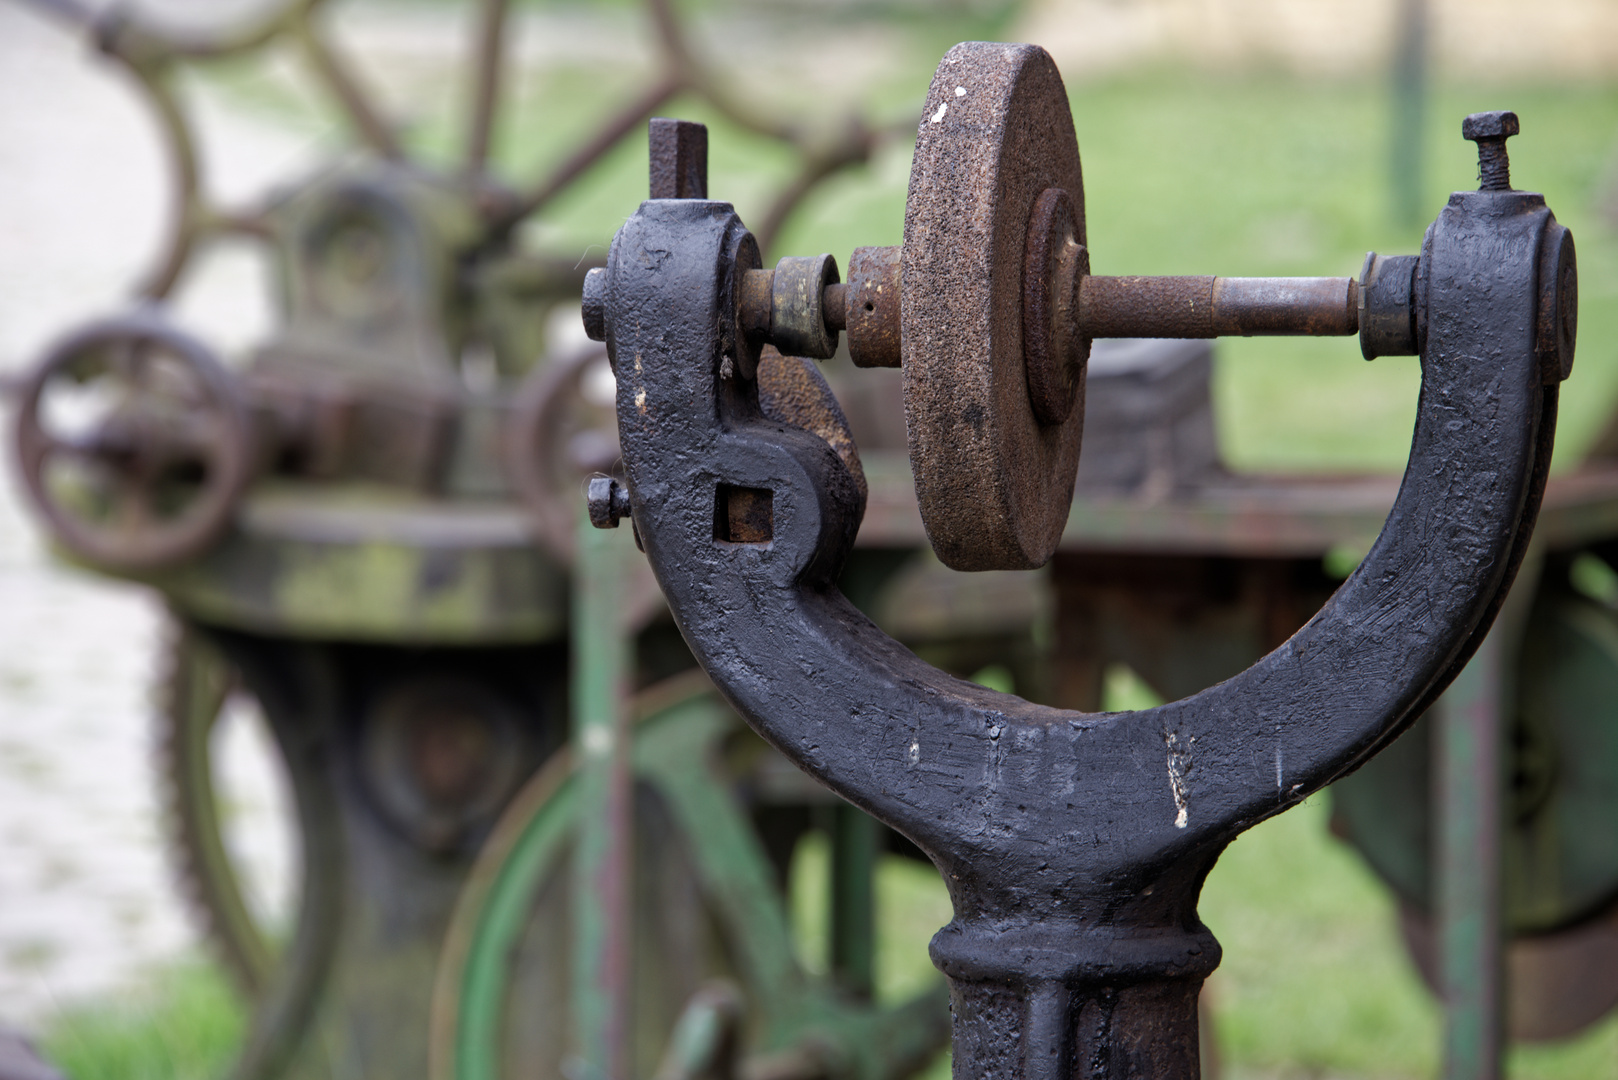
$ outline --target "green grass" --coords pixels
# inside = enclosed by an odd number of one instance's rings
[[[215,1080],[225,1075],[245,1032],[245,1014],[240,1002],[219,969],[199,961],[188,961],[153,973],[142,991],[74,1006],[53,1019],[44,1031],[40,1049],[70,1080]]]

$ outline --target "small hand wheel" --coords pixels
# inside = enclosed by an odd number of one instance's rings
[[[615,383],[604,346],[593,345],[541,368],[520,389],[505,448],[507,480],[530,513],[536,537],[554,557],[565,564],[572,561],[575,534],[584,505],[581,483],[592,474],[614,472],[620,460],[615,407]]]
[[[200,342],[151,313],[135,313],[92,324],[55,345],[24,384],[16,427],[16,445],[22,476],[29,495],[61,544],[87,562],[118,571],[152,570],[196,556],[208,548],[228,526],[250,473],[251,445],[248,412],[231,375]]]

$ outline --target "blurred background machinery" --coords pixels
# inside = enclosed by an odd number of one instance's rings
[[[162,118],[179,198],[174,230],[133,311],[84,325],[51,348],[19,389],[16,452],[25,489],[67,558],[157,588],[174,614],[162,696],[164,778],[184,884],[242,989],[255,1001],[254,1023],[234,1070],[239,1076],[398,1074],[557,1075],[601,1061],[577,1033],[601,1028],[586,988],[611,956],[631,955],[635,1029],[608,1026],[609,1045],[629,1043],[627,1072],[647,1073],[659,1062],[681,1009],[712,976],[735,976],[742,997],[699,1022],[742,1024],[739,1050],[770,1075],[904,1076],[933,1058],[945,1038],[944,996],[933,986],[893,1010],[872,1007],[871,873],[885,834],[794,775],[696,685],[642,702],[648,751],[627,827],[636,835],[631,924],[602,923],[595,909],[631,869],[577,862],[610,805],[593,803],[568,776],[569,678],[582,639],[634,637],[630,670],[605,676],[645,690],[691,666],[644,569],[620,560],[612,599],[568,588],[583,478],[615,467],[612,377],[598,348],[567,355],[546,347],[547,318],[560,301],[572,316],[587,261],[534,255],[513,234],[676,93],[688,91],[802,156],[805,170],[777,201],[776,225],[820,179],[864,158],[885,135],[854,120],[813,146],[785,122],[732,103],[690,55],[669,6],[649,4],[664,70],[583,145],[528,191],[502,185],[489,166],[510,5],[482,4],[462,159],[452,171],[415,161],[323,34],[318,3],[290,2],[232,28],[185,33],[132,13],[54,4],[136,79]],[[284,46],[302,54],[360,146],[262,205],[239,213],[218,208],[201,183],[193,127],[175,85],[184,68]],[[254,919],[225,850],[210,757],[210,732],[232,693],[255,700],[284,760],[296,813],[301,875],[295,923],[281,942]],[[220,234],[246,235],[269,246],[282,309],[278,326],[237,372],[175,323],[162,306],[200,245]],[[792,946],[782,905],[793,849],[815,815],[830,816],[831,973],[807,981]],[[664,1069],[698,1069],[706,1052],[675,1041]],[[606,933],[602,953],[579,960],[574,942]],[[566,847],[590,886],[567,890]],[[484,844],[498,824],[510,843]],[[597,709],[621,708],[610,688]]]

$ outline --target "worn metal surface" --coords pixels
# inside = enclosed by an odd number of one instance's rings
[[[1093,335],[1080,328],[1075,319],[1074,302],[1079,285],[1089,272],[1088,254],[1082,242],[1082,225],[1072,199],[1064,189],[1052,187],[1039,194],[1030,215],[1024,258],[1022,289],[1022,346],[1029,396],[1036,417],[1046,425],[1061,425],[1077,406],[1082,411],[1085,368]]]
[[[728,700],[790,759],[918,844],[945,873],[957,916],[933,941],[934,960],[952,981],[957,1076],[1196,1076],[1196,992],[1220,951],[1194,913],[1200,882],[1224,845],[1244,828],[1289,807],[1384,746],[1439,694],[1482,641],[1525,548],[1538,508],[1554,434],[1555,388],[1543,384],[1534,348],[1538,255],[1550,214],[1538,195],[1458,192],[1429,232],[1423,391],[1409,468],[1389,518],[1366,559],[1304,628],[1243,673],[1183,700],[1133,715],[1096,715],[1049,709],[946,677],[885,637],[831,587],[851,547],[861,504],[849,472],[821,439],[764,422],[750,393],[724,376],[721,329],[735,317],[730,267],[746,230],[726,203],[650,200],[624,226],[612,245],[606,337],[614,356],[637,358],[618,385],[620,430],[637,526],[686,639]],[[1044,101],[1059,83],[1047,57],[1030,47],[960,46],[944,59],[922,120],[915,177],[926,178],[951,112],[974,131],[959,138],[952,162],[984,165],[1039,126],[1012,106],[1022,88]],[[911,289],[951,251],[961,295],[986,298],[996,277],[981,187],[944,194],[913,182],[904,277],[905,372],[971,304],[913,304]],[[715,499],[728,487],[769,493],[774,509],[768,541],[731,544],[715,534]],[[907,396],[911,432],[932,410],[958,417],[974,386]],[[925,519],[927,469],[953,463],[958,486],[983,481],[942,438],[916,474]],[[1037,192],[1004,175],[992,189],[1014,204],[1019,234]],[[958,336],[992,348],[987,314],[981,307]],[[923,223],[929,257],[912,276],[910,236]],[[985,505],[973,525],[992,530],[999,507]],[[968,200],[951,216],[926,212],[951,198]],[[1015,396],[1032,424],[1021,379]]]
[[[861,498],[865,498],[869,490],[857,448],[842,409],[826,381],[814,364],[800,357],[784,356],[772,349],[765,349],[761,358],[757,382],[759,407],[765,417],[795,426],[818,436],[832,448],[852,478]]]
[[[650,198],[705,198],[707,191],[707,132],[705,126],[688,121],[660,117],[649,120]]]
[[[1571,372],[1576,342],[1578,303],[1576,256],[1572,234],[1567,228],[1554,224],[1548,227],[1546,241],[1541,252],[1540,277],[1540,299],[1536,345],[1547,380],[1566,379]]]
[[[778,262],[771,279],[769,342],[785,355],[827,359],[836,353],[839,336],[829,325],[825,297],[830,288],[841,281],[835,258],[827,254],[816,256],[787,256]]]
[[[1518,116],[1512,111],[1495,111],[1469,115],[1463,123],[1462,134],[1464,138],[1477,143],[1479,191],[1506,191],[1511,190],[1506,140],[1520,132]]]
[[[1368,254],[1361,273],[1358,294],[1360,309],[1358,313],[1363,357],[1373,359],[1380,356],[1413,355],[1419,352],[1416,323],[1415,274],[1420,260],[1414,256],[1382,257],[1373,252]]]

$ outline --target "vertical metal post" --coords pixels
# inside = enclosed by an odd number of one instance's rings
[[[573,708],[572,749],[579,795],[579,830],[573,865],[573,1017],[581,1080],[630,1080],[631,965],[633,929],[631,885],[633,824],[628,688],[630,651],[621,616],[629,530],[594,528],[582,513],[578,529],[572,606]]]
[[[1437,904],[1440,970],[1446,1011],[1444,1080],[1499,1080],[1504,1042],[1503,932],[1501,916],[1501,846],[1504,739],[1502,711],[1505,656],[1503,627],[1497,625],[1439,703],[1436,795],[1438,802]]]
[[[1414,226],[1423,222],[1422,201],[1423,163],[1422,159],[1423,129],[1425,123],[1428,40],[1427,0],[1400,0],[1396,16],[1390,160],[1392,202],[1397,222],[1404,226]]]
[[[1515,665],[1543,566],[1543,551],[1536,542],[1529,547],[1493,627],[1480,648],[1437,705],[1433,795],[1436,827],[1436,906],[1440,977],[1445,1009],[1444,1080],[1500,1080],[1507,1037],[1503,837],[1509,784],[1508,709],[1516,707]]]
[[[840,985],[855,996],[869,1000],[874,991],[875,907],[874,901],[875,869],[880,838],[880,825],[866,813],[851,805],[840,803],[833,810],[831,834],[830,911],[831,915],[829,968]]]

